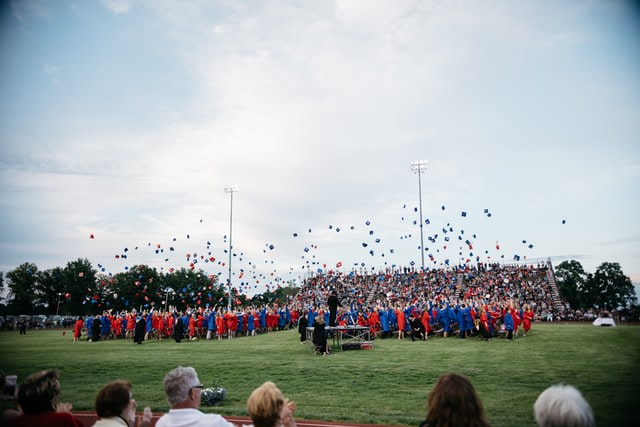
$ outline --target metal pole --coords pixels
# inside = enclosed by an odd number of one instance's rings
[[[425,250],[424,250],[423,227],[423,217],[422,200],[421,193],[422,195],[421,184],[421,173],[418,173],[419,189],[419,207],[420,229],[421,252],[421,267],[424,272],[425,267],[424,256]]]
[[[423,222],[422,196],[421,181],[421,175],[426,171],[427,165],[427,160],[421,160],[419,161],[413,161],[410,166],[411,170],[418,175],[419,187],[419,205],[420,227],[420,239],[421,243],[420,247],[421,255],[421,266],[423,272],[425,268],[424,259],[424,251]]]
[[[231,185],[225,187],[224,191],[230,194],[230,220],[229,243],[229,249],[228,272],[228,309],[231,310],[232,304],[232,296],[231,287],[232,283],[231,279],[232,269],[232,229],[233,207],[233,193],[239,190],[237,185]]]
[[[60,300],[60,296],[63,294],[59,293],[56,295],[58,295],[57,302],[56,315],[60,314],[59,313]]]

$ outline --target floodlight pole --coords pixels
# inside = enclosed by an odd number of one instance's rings
[[[227,285],[228,291],[228,309],[231,310],[232,304],[232,298],[231,285],[232,283],[231,278],[232,270],[231,266],[232,262],[232,229],[233,207],[233,193],[238,191],[238,185],[227,185],[224,189],[225,193],[230,193],[230,220],[229,243],[229,249],[228,272],[228,281]]]
[[[419,189],[419,204],[420,226],[420,239],[421,243],[420,247],[421,255],[421,266],[423,272],[425,268],[424,257],[424,249],[423,226],[422,196],[421,183],[421,175],[426,171],[427,167],[427,160],[411,161],[410,168],[414,173],[418,175]]]
[[[57,295],[57,302],[56,315],[60,314],[59,313],[60,302],[60,298],[62,294],[63,293],[58,292]]]

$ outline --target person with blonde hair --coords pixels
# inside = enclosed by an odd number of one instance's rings
[[[293,414],[296,408],[296,403],[285,398],[282,393],[273,382],[267,381],[253,391],[249,397],[247,403],[247,410],[252,421],[254,427],[276,427],[280,426],[287,427],[297,427]]]
[[[132,386],[131,382],[123,380],[116,380],[105,385],[100,389],[96,398],[95,405],[96,413],[100,419],[93,424],[93,427],[134,427],[136,424],[136,413],[137,403],[132,397]],[[145,407],[137,427],[148,427],[151,421],[152,415],[151,411],[149,407]]]
[[[537,424],[541,427],[595,427],[595,420],[590,405],[584,398],[578,389],[570,385],[557,384],[548,388],[541,393],[534,404],[534,413]]]
[[[481,401],[475,389],[468,379],[461,375],[454,373],[447,373],[440,376],[436,384],[429,394],[426,419],[419,425],[422,427],[491,427],[486,415]]]

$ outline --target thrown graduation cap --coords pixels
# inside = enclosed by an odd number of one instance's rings
[[[368,245],[368,244],[364,242],[363,241],[362,246],[366,248]]]
[[[528,247],[530,249],[531,249],[535,246],[533,244],[529,244]]]
[[[464,211],[462,211],[461,214],[462,217],[466,217],[467,215],[468,214]]]
[[[562,224],[566,224],[566,220],[564,218],[562,221]]]
[[[443,210],[445,210],[445,206],[443,205],[441,206],[441,210],[445,211]]]
[[[519,261],[520,260],[520,256],[516,254],[515,256],[514,254],[514,259],[515,261]]]
[[[299,235],[297,233],[293,233],[293,237],[297,237]]]

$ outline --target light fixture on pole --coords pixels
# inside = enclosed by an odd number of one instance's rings
[[[63,295],[61,294],[63,293],[59,292],[57,294],[57,302],[56,315],[60,314],[59,313],[60,301],[60,297]]]
[[[227,185],[224,189],[225,193],[230,193],[230,220],[229,243],[229,249],[228,272],[228,282],[227,286],[228,292],[228,309],[231,310],[232,303],[231,280],[231,276],[232,272],[231,268],[232,258],[232,229],[233,207],[233,193],[238,191],[238,185]]]
[[[427,160],[411,161],[410,168],[414,173],[418,175],[419,189],[419,204],[420,226],[420,239],[421,243],[420,247],[421,255],[421,267],[424,272],[425,267],[424,260],[424,250],[423,227],[422,200],[421,179],[421,175],[426,171],[427,167]]]

